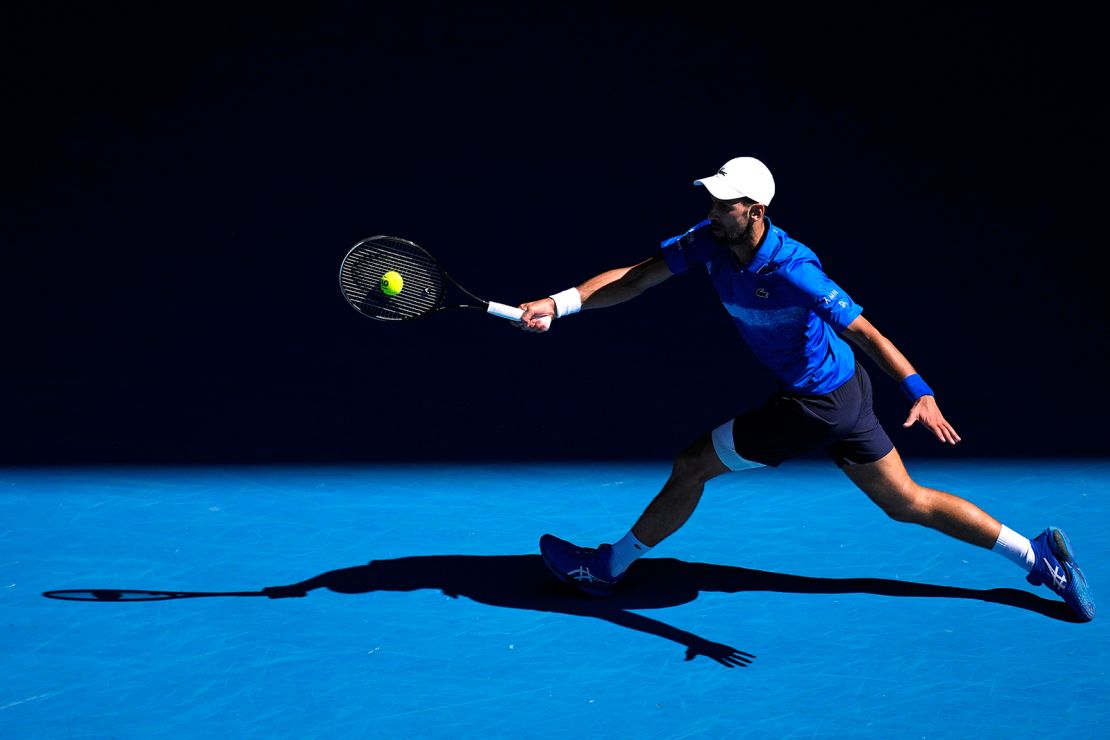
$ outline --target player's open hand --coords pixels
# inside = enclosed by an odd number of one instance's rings
[[[962,440],[952,426],[945,419],[936,404],[934,396],[926,395],[917,399],[912,408],[903,427],[909,429],[915,422],[919,421],[943,443],[954,445]]]
[[[752,663],[756,656],[752,654],[737,650],[730,646],[724,644],[712,642],[698,637],[687,646],[685,660],[690,661],[699,656],[706,656],[726,667],[746,667]]]
[[[514,324],[523,330],[532,333],[543,333],[549,330],[555,313],[555,301],[549,297],[535,301],[520,304],[519,308],[525,312],[522,319]]]

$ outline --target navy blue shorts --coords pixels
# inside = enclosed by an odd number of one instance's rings
[[[732,422],[733,461],[726,459],[727,453],[721,459],[732,469],[743,469],[747,461],[775,467],[786,460],[816,450],[822,450],[841,467],[877,461],[890,453],[894,446],[873,411],[871,382],[866,370],[857,362],[853,377],[832,392],[817,396],[805,396],[788,393],[778,393],[770,397],[763,406],[735,418]]]

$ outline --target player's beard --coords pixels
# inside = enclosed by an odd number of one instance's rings
[[[751,233],[754,222],[750,217],[746,227],[742,230],[734,229],[730,229],[718,223],[714,224],[720,231],[712,231],[714,238],[719,242],[726,246],[751,246]]]

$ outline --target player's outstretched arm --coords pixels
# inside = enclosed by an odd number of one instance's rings
[[[609,307],[629,300],[669,278],[673,274],[660,254],[635,265],[607,271],[593,277],[571,290],[577,291],[582,310]],[[550,318],[558,316],[555,297],[547,297],[519,305],[525,313],[519,325],[526,331],[542,333],[550,326]]]
[[[861,314],[849,324],[842,334],[867,354],[877,365],[898,382],[904,384],[907,378],[918,377],[917,372],[901,352],[866,319]],[[955,444],[962,440],[940,411],[930,390],[927,394],[917,396],[903,426],[907,428],[919,421],[943,443]]]

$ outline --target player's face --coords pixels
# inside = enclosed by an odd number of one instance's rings
[[[717,239],[726,242],[739,242],[744,240],[749,234],[751,227],[749,208],[742,200],[721,200],[710,196],[711,202],[708,217],[711,222],[710,230]]]

